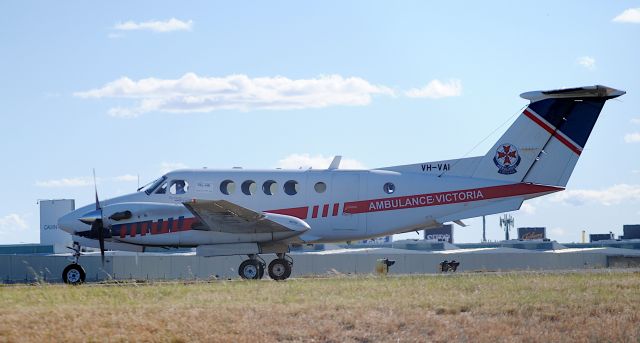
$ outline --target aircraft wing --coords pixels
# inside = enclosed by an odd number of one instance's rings
[[[234,233],[276,233],[278,232],[301,233],[309,229],[309,226],[303,221],[297,218],[288,216],[266,213],[260,213],[252,210],[224,200],[193,200],[195,201],[182,203],[188,210],[206,226],[201,228],[205,230]]]

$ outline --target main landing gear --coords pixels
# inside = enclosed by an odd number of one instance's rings
[[[277,253],[278,257],[269,263],[268,270],[269,277],[274,280],[284,280],[290,277],[293,263],[292,259],[284,253]],[[246,279],[261,279],[264,275],[264,271],[266,264],[259,256],[253,254],[248,256],[249,258],[241,263],[238,271],[241,278]]]
[[[65,283],[73,285],[77,285],[83,283],[86,277],[86,273],[82,267],[82,266],[78,264],[79,258],[81,254],[81,248],[79,243],[74,242],[72,247],[67,247],[75,253],[69,258],[72,263],[65,267],[62,274],[62,278]]]

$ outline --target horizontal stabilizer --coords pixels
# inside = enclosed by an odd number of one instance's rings
[[[468,225],[463,222],[461,221],[463,220],[454,220],[453,222],[458,225],[462,227],[467,227]]]
[[[515,197],[507,200],[489,201],[486,205],[472,208],[468,210],[455,213],[447,216],[442,217],[435,219],[439,222],[456,222],[463,218],[470,218],[493,214],[506,212],[518,210],[525,199],[522,197]]]
[[[532,102],[550,98],[602,98],[611,99],[626,94],[626,92],[612,88],[600,85],[590,86],[571,88],[542,91],[533,91],[522,93],[520,96],[525,99],[529,100]]]

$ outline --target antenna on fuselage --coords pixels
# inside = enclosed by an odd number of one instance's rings
[[[341,161],[342,156],[340,155],[335,155],[329,167],[328,166],[328,170],[333,170],[338,169]]]

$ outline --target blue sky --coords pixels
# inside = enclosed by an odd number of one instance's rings
[[[135,191],[138,174],[143,184],[176,166],[268,168],[304,164],[323,166],[333,154],[342,154],[352,166],[378,167],[461,157],[527,103],[517,95],[530,90],[602,84],[628,91],[628,95],[607,103],[564,194],[532,201],[514,215],[516,226],[547,226],[550,237],[562,241],[579,241],[581,231],[622,233],[623,223],[640,223],[640,50],[640,1],[435,2],[329,1],[308,3],[292,2],[112,2],[97,5],[78,1],[57,2],[7,1],[0,3],[0,78],[2,178],[4,183],[0,205],[0,243],[38,242],[38,199],[75,198],[78,206],[92,201],[91,169],[96,167],[102,198]],[[481,220],[471,219],[467,228],[456,228],[456,241],[480,241]],[[483,155],[504,130],[504,126],[468,155]],[[488,239],[502,238],[497,216],[488,217]]]

